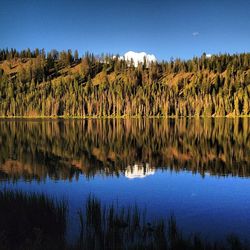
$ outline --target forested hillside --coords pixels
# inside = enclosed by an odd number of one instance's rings
[[[250,54],[220,55],[215,55],[208,57],[204,54],[199,58],[184,61],[178,59],[167,62],[159,62],[148,65],[144,62],[134,68],[133,61],[126,62],[110,55],[95,56],[89,53],[80,58],[77,51],[73,52],[69,50],[60,52],[53,50],[47,53],[43,50],[24,50],[19,52],[14,49],[0,50],[0,116],[80,116],[84,117],[93,116],[210,116],[237,116],[250,114]]]

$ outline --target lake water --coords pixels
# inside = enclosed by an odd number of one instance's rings
[[[69,202],[70,219],[69,223],[68,238],[73,240],[79,223],[76,213],[77,209],[83,206],[90,193],[106,204],[115,204],[120,207],[137,205],[142,210],[146,209],[147,219],[151,221],[174,214],[176,218],[178,225],[185,234],[198,232],[206,238],[219,240],[232,232],[248,240],[250,232],[250,119],[218,119],[122,119],[48,120],[0,120],[0,189],[8,188],[32,192],[45,193],[53,197],[66,198]]]

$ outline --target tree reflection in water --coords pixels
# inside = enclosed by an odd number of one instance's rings
[[[239,176],[250,176],[250,119],[244,118],[227,119],[223,118],[197,119],[191,118],[189,119],[84,119],[54,120],[0,120],[0,173],[1,179],[8,179],[15,181],[21,177],[27,180],[35,179],[39,181],[43,180],[48,176],[53,179],[67,179],[78,178],[82,173],[89,178],[94,177],[96,174],[118,176],[122,175],[131,176],[137,172],[140,176],[148,173],[153,173],[155,169],[169,169],[175,171],[188,170],[205,176],[206,174],[222,176],[230,175]],[[138,171],[142,171],[140,175]]]

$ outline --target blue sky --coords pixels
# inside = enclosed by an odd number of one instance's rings
[[[95,0],[87,1],[81,0],[0,0],[0,48],[13,47],[18,49],[31,48],[43,48],[47,51],[54,48],[58,50],[69,49],[78,49],[80,54],[88,51],[98,54],[102,53],[123,54],[130,50],[138,52],[142,51],[155,54],[158,59],[168,60],[172,57],[189,58],[200,55],[204,52],[209,53],[237,53],[250,51],[250,0],[244,0],[184,0],[129,0],[125,1],[113,0]]]

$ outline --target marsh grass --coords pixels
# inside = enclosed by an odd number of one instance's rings
[[[209,250],[224,249],[249,249],[247,245],[243,245],[237,237],[233,235],[229,236],[224,242],[216,243],[210,243],[201,238],[198,234],[193,234],[188,237],[184,237],[178,227],[174,216],[172,216],[166,220],[159,220],[152,223],[146,221],[146,217],[145,212],[140,211],[137,206],[126,208],[120,208],[117,206],[112,205],[108,207],[102,206],[100,202],[94,197],[90,196],[87,201],[84,209],[78,211],[81,227],[79,239],[78,243],[75,245],[75,249],[93,249],[97,250],[106,249],[134,249],[141,250],[146,249],[159,250],[163,249],[176,250],[192,250],[205,249]]]
[[[28,194],[18,191],[7,191],[5,190],[0,192],[0,237],[1,245],[0,249],[62,249],[65,245],[66,220],[67,218],[67,203],[64,201],[55,201],[42,194]]]
[[[197,234],[192,234],[188,237],[184,237],[178,227],[174,215],[166,220],[160,220],[153,222],[146,221],[146,212],[139,210],[137,206],[129,207],[121,207],[113,205],[107,207],[102,205],[100,201],[93,196],[89,196],[84,206],[78,211],[80,230],[76,234],[77,240],[70,245],[67,243],[66,234],[68,214],[67,201],[57,201],[43,194],[29,194],[18,191],[11,191],[5,190],[0,192],[0,250],[11,249],[45,249],[102,250],[118,250],[122,249],[129,250],[142,250],[146,249],[151,250],[186,250],[220,250],[225,249],[238,250],[249,249],[249,245],[242,243],[236,236],[232,235],[228,236],[224,241],[217,243],[210,243],[206,241]]]

